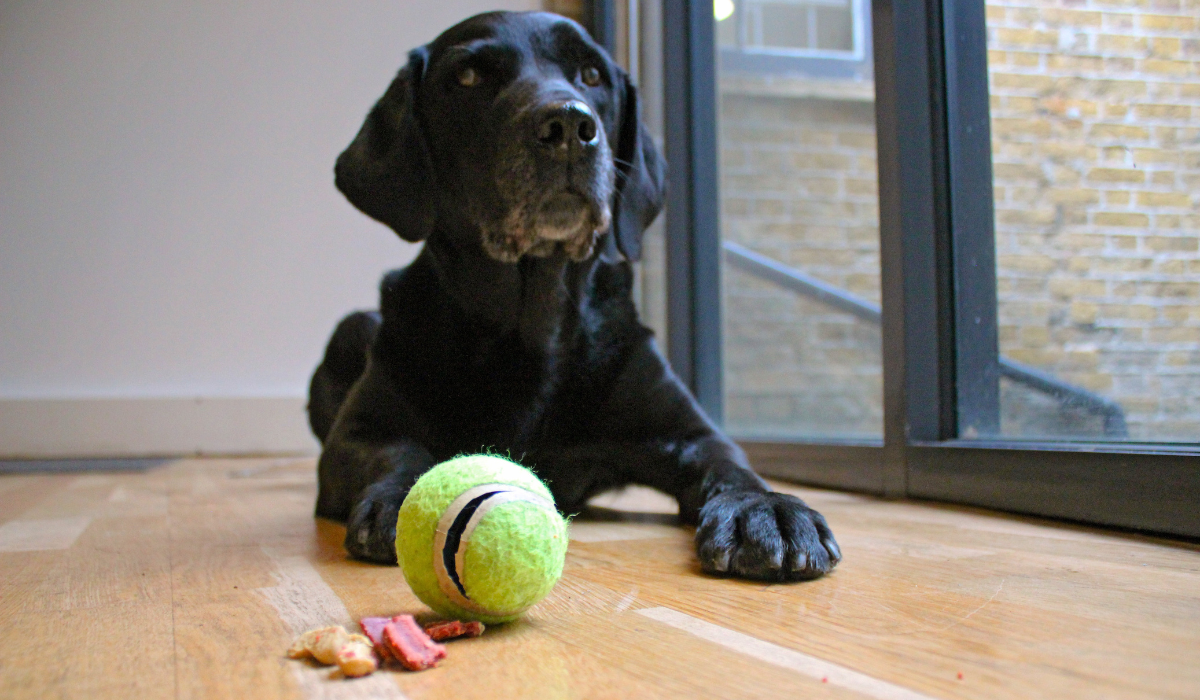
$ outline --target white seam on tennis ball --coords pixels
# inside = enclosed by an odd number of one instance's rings
[[[450,576],[445,567],[443,554],[448,534],[459,514],[473,499],[489,494],[493,494],[479,505],[464,528],[455,555],[455,567],[461,579],[464,566],[464,553],[472,532],[485,515],[493,508],[508,502],[525,501],[554,510],[554,504],[535,493],[511,484],[494,483],[475,486],[459,495],[445,510],[439,520],[435,534],[433,553],[433,563],[440,590],[456,605],[480,614],[501,616],[520,613],[523,609],[507,611],[498,611],[485,609],[463,594]]]

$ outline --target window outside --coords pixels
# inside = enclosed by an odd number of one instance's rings
[[[1192,0],[1163,0],[1148,4],[1032,0],[1000,2],[987,3],[987,19],[995,192],[999,339],[1001,354],[1089,391],[1119,411],[1126,430],[1105,430],[1105,416],[1005,379],[1001,386],[1001,434],[1008,437],[1200,442],[1200,7]]]

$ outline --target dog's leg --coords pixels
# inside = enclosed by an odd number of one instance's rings
[[[323,453],[319,464],[320,488],[316,515],[346,522],[345,549],[355,558],[379,563],[396,564],[395,540],[398,509],[417,478],[434,465],[434,458],[421,446],[409,440],[398,440],[382,445],[347,440],[330,442]]]
[[[775,492],[751,470],[744,452],[711,423],[650,341],[633,352],[598,419],[606,437],[629,445],[631,440],[642,445],[639,450],[627,450],[621,468],[625,480],[645,484],[677,497],[682,521],[697,525],[695,542],[701,567],[710,573],[765,580],[798,580],[818,577],[833,569],[842,555],[825,518],[794,496]]]
[[[359,311],[348,315],[337,326],[327,346],[323,360],[315,371],[310,383],[308,408],[310,427],[318,439],[324,443],[329,434],[335,419],[351,388],[363,373],[366,367],[369,350],[381,322],[380,313],[373,311]]]

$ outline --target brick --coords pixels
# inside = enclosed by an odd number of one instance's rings
[[[1149,329],[1148,338],[1150,342],[1158,344],[1177,343],[1187,343],[1189,344],[1200,343],[1200,328],[1186,327],[1177,327],[1173,328],[1153,328]]]
[[[1048,24],[1055,26],[1059,25],[1074,28],[1090,28],[1097,29],[1101,27],[1103,13],[1096,11],[1089,11],[1049,7],[1043,7],[1040,14],[1043,20]]]
[[[1150,173],[1150,183],[1154,185],[1173,187],[1176,183],[1176,174],[1172,171],[1156,171]]]
[[[1155,272],[1162,275],[1185,275],[1187,272],[1187,261],[1178,259],[1159,260],[1156,265]]]
[[[1115,53],[1145,55],[1148,43],[1146,37],[1114,34],[1102,34],[1096,37],[1096,49],[1103,53]]]
[[[1197,21],[1195,17],[1168,15],[1159,15],[1143,14],[1138,17],[1138,23],[1141,28],[1148,31],[1155,31],[1189,33],[1194,33],[1197,29]]]
[[[1019,336],[1020,342],[1027,347],[1043,347],[1050,343],[1050,335],[1049,328],[1045,326],[1028,326],[1021,328]]]
[[[1057,49],[1058,41],[1058,33],[1056,32],[1001,27],[995,30],[994,38],[994,45],[1019,47],[1020,48],[1031,48],[1035,47],[1049,49]]]
[[[720,167],[724,173],[730,169],[743,167],[747,164],[746,149],[736,148],[730,148],[721,150],[721,157]]]
[[[1051,188],[1045,192],[1045,196],[1050,202],[1068,204],[1097,204],[1100,200],[1100,191],[1094,189],[1074,188]]]
[[[1040,167],[1026,163],[1001,163],[993,163],[993,170],[994,178],[998,181],[1027,181],[1040,182],[1043,177]]]
[[[1157,58],[1176,59],[1184,57],[1183,44],[1181,39],[1173,37],[1154,37],[1149,40],[1149,46],[1150,54]]]
[[[1101,114],[1104,119],[1121,119],[1125,118],[1129,111],[1129,106],[1125,104],[1107,104],[1102,107]]]
[[[1131,57],[1108,56],[1103,59],[1103,70],[1108,74],[1131,73],[1137,69],[1138,64],[1137,60]]]
[[[1142,6],[1144,0],[1092,0],[1096,6],[1110,8],[1137,9]]]
[[[1136,199],[1138,206],[1147,207],[1174,207],[1187,208],[1192,206],[1192,195],[1182,192],[1138,192]]]
[[[1112,298],[1129,298],[1136,297],[1139,292],[1137,283],[1133,282],[1126,282],[1122,283],[1116,283],[1112,285]]]
[[[1019,6],[1015,3],[1008,7],[1008,24],[1026,27],[1039,23],[1042,17],[1041,8],[1025,6]]]
[[[1195,237],[1153,236],[1147,236],[1144,240],[1146,248],[1154,252],[1195,252],[1200,251],[1200,238]]]
[[[1200,364],[1200,356],[1192,352],[1168,352],[1163,354],[1162,359],[1164,364],[1170,367],[1193,367]]]
[[[1127,191],[1111,190],[1106,190],[1104,193],[1104,205],[1107,207],[1121,207],[1128,206],[1131,201],[1131,193]]]
[[[1055,277],[1048,280],[1048,287],[1051,293],[1066,299],[1081,297],[1094,297],[1103,298],[1107,292],[1107,283],[1102,280],[1095,280],[1064,277]]]
[[[1052,132],[1052,126],[1049,120],[1042,118],[992,118],[992,130],[993,138],[1008,138],[1026,136],[1038,138],[1048,138]]]
[[[1015,67],[1024,68],[1034,68],[1042,66],[1043,60],[1046,54],[1033,52],[1015,51],[1008,52],[1009,63]]]
[[[1164,76],[1179,77],[1192,76],[1194,69],[1193,62],[1182,60],[1160,59],[1156,58],[1138,61],[1137,69],[1139,73],[1149,73]]]
[[[1145,174],[1142,170],[1132,169],[1104,168],[1094,168],[1088,172],[1087,177],[1089,181],[1108,183],[1123,183],[1140,184],[1146,181]]]
[[[1133,227],[1144,228],[1149,225],[1149,218],[1146,214],[1130,212],[1097,212],[1093,217],[1094,224],[1098,226],[1119,227]]]
[[[1050,256],[1043,255],[997,255],[997,265],[1009,272],[1020,272],[1042,274],[1052,271],[1055,267],[1055,262]]]
[[[1110,58],[1098,56],[1084,56],[1064,54],[1054,54],[1049,57],[1047,64],[1048,69],[1052,71],[1071,72],[1100,73],[1106,69],[1106,65]]]
[[[1123,258],[1103,258],[1087,260],[1088,266],[1083,269],[1101,275],[1115,273],[1135,273],[1142,274],[1152,269],[1154,261],[1148,258]],[[1072,262],[1080,259],[1076,258]]]
[[[1043,92],[1052,88],[1056,81],[1051,76],[1013,73],[992,73],[990,77],[994,88],[1003,88],[1019,90],[1023,92],[1034,93]]]
[[[1150,137],[1150,131],[1146,127],[1124,124],[1097,123],[1091,127],[1089,134],[1090,139],[1101,141],[1113,141],[1125,143],[1135,141],[1147,141]]]
[[[1160,283],[1152,283],[1145,285],[1144,294],[1159,299],[1186,299],[1191,300],[1200,299],[1200,282],[1162,282]]]
[[[877,196],[878,185],[876,180],[872,179],[867,179],[847,178],[844,182],[845,190],[847,195],[856,196],[866,196],[873,197]]]
[[[721,202],[722,214],[727,217],[732,216],[745,216],[749,214],[751,208],[750,201],[743,198],[723,197]]]
[[[874,131],[868,132],[842,132],[837,135],[836,140],[839,145],[862,149],[871,150],[873,151],[876,147],[876,139]]]
[[[1020,115],[1036,112],[1040,108],[1045,98],[1030,96],[1005,96],[1002,99],[1003,112],[995,116]]]
[[[1101,320],[1109,322],[1120,320],[1154,321],[1157,317],[1157,309],[1154,305],[1126,303],[1128,304],[1105,304],[1099,305],[1099,316]]]
[[[1037,144],[1036,150],[1031,152],[1029,159],[1034,159],[1040,156],[1046,158],[1062,161],[1077,160],[1096,160],[1099,156],[1100,150],[1092,145],[1078,141],[1070,142],[1054,140]]]
[[[1129,13],[1118,13],[1104,12],[1102,14],[1101,25],[1103,30],[1107,32],[1118,32],[1133,29],[1136,15]]]
[[[1057,212],[1053,209],[1018,208],[1010,209],[996,210],[996,222],[1003,225],[1047,225],[1055,222]]]
[[[1176,149],[1150,148],[1135,148],[1129,150],[1135,163],[1139,165],[1176,165],[1180,163],[1182,154]]]
[[[1154,104],[1141,104],[1134,107],[1135,118],[1142,120],[1161,120],[1188,121],[1191,116],[1191,107],[1186,105]]]

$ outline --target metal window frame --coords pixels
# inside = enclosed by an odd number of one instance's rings
[[[700,404],[716,422],[723,423],[721,283],[716,107],[715,29],[711,1],[663,0],[663,63],[670,68],[664,87],[665,151],[671,174],[666,204],[668,357],[676,374],[690,387]]]
[[[895,497],[915,497],[1161,533],[1200,537],[1200,445],[1017,441],[992,438],[998,425],[1000,364],[996,328],[995,258],[984,0],[874,0],[871,19],[876,95],[881,258],[884,403],[883,443],[743,443],[758,471],[768,476]],[[717,421],[721,415],[720,243],[717,178],[716,59],[711,1],[663,0],[664,64],[671,67],[665,93],[667,154],[672,177],[668,207],[669,356],[676,370]]]

